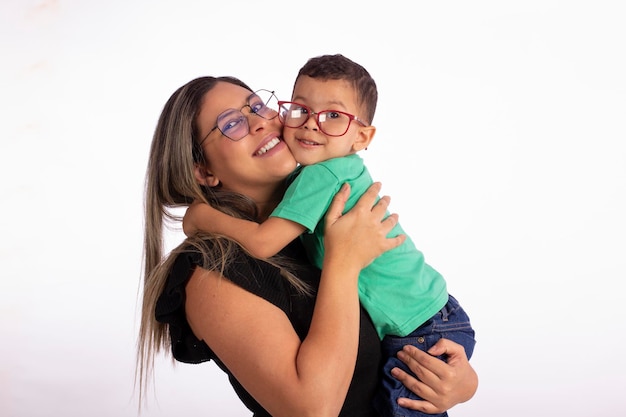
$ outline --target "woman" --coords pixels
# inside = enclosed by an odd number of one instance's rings
[[[383,252],[400,244],[404,237],[389,239],[384,237],[398,219],[395,214],[382,221],[389,200],[386,196],[374,205],[380,186],[376,184],[348,214],[340,215],[349,191],[346,187],[338,193],[327,218],[327,252],[321,274],[309,265],[297,240],[276,258],[263,261],[251,257],[237,244],[221,236],[199,235],[187,239],[162,262],[162,224],[169,208],[202,201],[233,215],[262,222],[281,199],[286,179],[297,164],[280,138],[281,126],[274,112],[241,81],[228,77],[205,77],[193,80],[177,90],[167,102],[159,120],[152,143],[146,186],[145,278],[139,346],[139,384],[144,388],[155,353],[169,348],[177,361],[196,363],[212,359],[230,376],[231,383],[244,404],[258,416],[298,416],[375,415],[370,403],[379,373],[380,346],[374,328],[358,302],[357,281],[359,270]],[[428,412],[440,412],[473,396],[478,381],[460,346],[444,340],[430,353],[450,355],[448,365],[409,348],[401,356],[420,379],[398,371],[399,380],[427,401],[400,405]]]

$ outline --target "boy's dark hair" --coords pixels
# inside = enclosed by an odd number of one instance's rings
[[[361,116],[366,118],[366,121],[371,124],[375,113],[378,95],[375,82],[366,69],[362,66],[340,54],[326,55],[319,56],[309,59],[299,72],[294,85],[301,76],[308,76],[314,78],[325,80],[345,80],[351,83],[356,92],[357,98],[357,104],[361,106],[365,109],[366,114]]]

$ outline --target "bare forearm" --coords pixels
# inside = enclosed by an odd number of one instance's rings
[[[198,222],[198,228],[226,236],[230,237],[243,245],[247,249],[252,252],[256,245],[256,241],[255,237],[258,235],[260,224],[252,221],[236,218],[221,212],[215,209],[210,219],[206,219],[203,223]]]
[[[198,230],[224,235],[238,242],[257,258],[269,258],[277,253],[304,231],[305,227],[285,219],[271,218],[262,223],[236,218],[220,211],[206,204],[197,204],[188,210],[183,223],[184,230],[187,235]]]
[[[403,241],[401,237],[390,239],[386,237],[397,221],[397,215],[391,215],[384,220],[389,199],[384,197],[374,204],[380,186],[372,186],[348,213],[342,214],[343,205],[349,196],[349,187],[344,186],[334,199],[326,217],[324,264],[311,325],[307,336],[302,342],[298,340],[287,354],[292,353],[283,364],[277,361],[275,351],[265,351],[269,361],[277,362],[281,369],[271,368],[267,380],[275,380],[277,375],[285,376],[287,381],[278,393],[265,383],[257,385],[259,397],[265,396],[268,411],[274,416],[337,416],[345,400],[354,372],[359,342],[360,312],[358,296],[358,276],[361,270],[383,252],[398,246]]]
[[[340,260],[325,262],[312,322],[308,335],[302,344],[297,360],[298,377],[307,382],[310,395],[322,399],[328,407],[329,415],[336,415],[344,402],[354,371],[358,349],[360,317],[357,284],[359,270]]]
[[[358,294],[358,276],[361,270],[383,252],[398,246],[404,238],[400,237],[389,239],[385,237],[397,221],[397,215],[391,215],[383,221],[389,201],[389,197],[383,197],[374,205],[380,185],[376,183],[362,196],[357,204],[346,214],[342,214],[343,205],[349,196],[349,187],[345,184],[335,197],[326,215],[324,264],[312,323],[307,337],[301,346],[297,359],[298,374],[304,376],[315,375],[314,389],[323,395],[317,398],[325,398],[329,413],[336,415],[344,401],[354,370],[358,350],[360,317]]]

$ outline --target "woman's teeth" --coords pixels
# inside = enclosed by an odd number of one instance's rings
[[[256,154],[259,155],[261,155],[267,152],[276,146],[280,142],[279,138],[274,138],[259,150],[258,150]]]

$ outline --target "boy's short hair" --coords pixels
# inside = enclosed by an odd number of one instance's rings
[[[340,54],[333,55],[324,55],[310,58],[300,70],[294,84],[294,88],[300,76],[307,76],[313,78],[325,80],[345,80],[351,83],[356,92],[357,100],[357,104],[365,109],[366,114],[357,116],[365,118],[368,123],[372,123],[376,108],[378,95],[375,81],[364,67]]]

